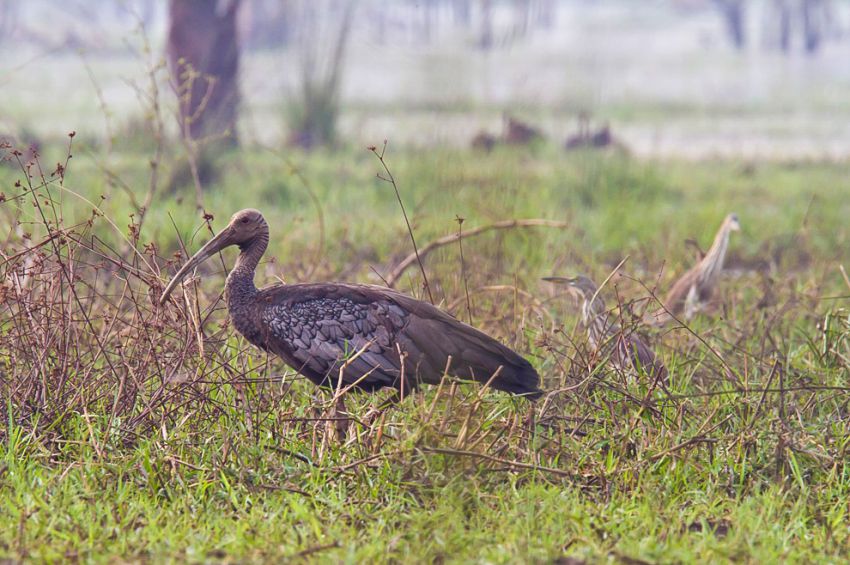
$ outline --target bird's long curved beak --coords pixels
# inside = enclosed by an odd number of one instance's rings
[[[211,256],[232,244],[232,230],[228,227],[208,241],[205,245],[192,256],[175,275],[166,287],[159,300],[160,305],[164,304],[173,290],[188,273],[202,263]]]
[[[542,280],[553,283],[560,284],[570,284],[575,282],[575,278],[565,277],[551,276],[553,277],[543,277]]]

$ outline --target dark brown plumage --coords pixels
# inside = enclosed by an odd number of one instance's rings
[[[243,210],[234,215],[227,227],[199,250],[180,270],[165,289],[159,302],[164,303],[179,281],[198,264],[225,247],[236,245],[242,250],[226,282],[228,309],[236,329],[254,345],[279,356],[291,367],[318,385],[336,387],[343,368],[341,383],[369,391],[389,387],[408,392],[421,383],[439,384],[451,357],[448,374],[485,383],[496,389],[533,398],[540,395],[538,374],[528,361],[494,339],[429,304],[387,288],[369,285],[334,283],[275,285],[259,290],[253,284],[254,271],[268,244],[270,231],[261,213],[255,210]]]
[[[511,116],[504,114],[504,131],[502,140],[507,144],[512,145],[523,145],[533,143],[544,139],[542,132],[538,129]]]
[[[582,302],[581,324],[587,331],[589,343],[593,349],[609,360],[617,370],[634,375],[642,374],[662,384],[666,384],[668,376],[666,367],[637,333],[624,331],[611,317],[605,306],[603,299],[599,295],[599,289],[591,279],[581,275],[573,278],[549,277],[543,279],[554,283],[565,284]]]
[[[700,262],[689,270],[674,283],[663,302],[664,307],[652,314],[649,321],[658,325],[663,324],[671,320],[671,314],[678,317],[683,315],[686,320],[690,320],[711,297],[716,286],[723,266],[731,232],[740,230],[740,225],[736,214],[729,214],[724,220],[717,233],[712,245]]]

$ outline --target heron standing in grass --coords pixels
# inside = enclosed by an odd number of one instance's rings
[[[651,322],[658,324],[664,324],[674,317],[683,315],[686,320],[691,319],[703,306],[710,298],[717,284],[723,266],[731,232],[741,230],[737,214],[732,213],[726,216],[717,233],[712,245],[701,261],[677,280],[663,301],[663,307],[651,315]]]
[[[388,288],[369,285],[326,283],[275,285],[258,290],[254,284],[254,272],[269,243],[269,226],[258,210],[246,209],[235,214],[225,229],[205,244],[178,272],[164,290],[159,303],[164,304],[181,279],[203,261],[229,246],[238,246],[241,252],[225,283],[228,309],[235,328],[253,345],[279,356],[291,367],[318,385],[339,389],[357,388],[372,391],[385,387],[394,388],[404,394],[421,383],[438,384],[445,374],[485,383],[494,389],[532,398],[540,396],[538,373],[528,361],[496,340],[431,305]]]
[[[665,385],[668,377],[667,369],[641,337],[633,332],[625,332],[612,318],[599,294],[599,288],[590,278],[581,275],[572,278],[558,277],[547,277],[542,280],[558,284],[566,284],[570,292],[581,300],[581,324],[586,329],[590,346],[605,359],[609,360],[618,371],[633,375],[646,375],[654,382]]]

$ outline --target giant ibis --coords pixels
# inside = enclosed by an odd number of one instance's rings
[[[229,246],[238,246],[241,252],[225,283],[227,306],[234,326],[249,342],[263,350],[278,355],[285,363],[317,385],[330,387],[351,386],[368,391],[389,387],[401,392],[412,391],[419,383],[438,384],[445,374],[486,384],[495,389],[532,398],[540,396],[538,373],[528,361],[498,341],[429,304],[391,289],[372,285],[339,283],[278,284],[257,290],[254,283],[255,270],[269,243],[269,227],[262,214],[255,209],[245,209],[234,214],[227,227],[209,241],[183,265],[164,290],[159,303],[164,304],[181,279],[210,256]]]

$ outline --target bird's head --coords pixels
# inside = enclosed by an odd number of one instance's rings
[[[235,245],[244,250],[250,244],[259,238],[268,237],[268,226],[263,216],[257,209],[245,209],[234,214],[226,227],[209,241],[188,260],[168,284],[159,300],[160,304],[164,304],[170,294],[180,281],[191,271],[211,256],[228,247]]]
[[[596,294],[598,289],[595,283],[589,278],[583,275],[579,275],[574,277],[545,277],[543,280],[557,284],[562,284],[567,285],[569,291],[584,300],[588,300]]]
[[[738,215],[735,213],[730,213],[726,218],[726,222],[728,226],[730,231],[740,231],[741,227],[739,221]]]
[[[268,233],[268,226],[262,214],[257,209],[244,209],[234,214],[231,219],[227,227],[223,231],[220,236],[228,232],[229,241],[221,245],[221,249],[231,245],[236,245],[241,248],[252,241],[261,236]]]
[[[591,279],[583,275],[579,275],[574,277],[546,277],[543,280],[557,284],[562,284],[567,285],[568,291],[582,301],[581,311],[582,313],[582,323],[586,325],[593,319],[605,312],[605,305],[603,300],[598,294],[598,287]]]

